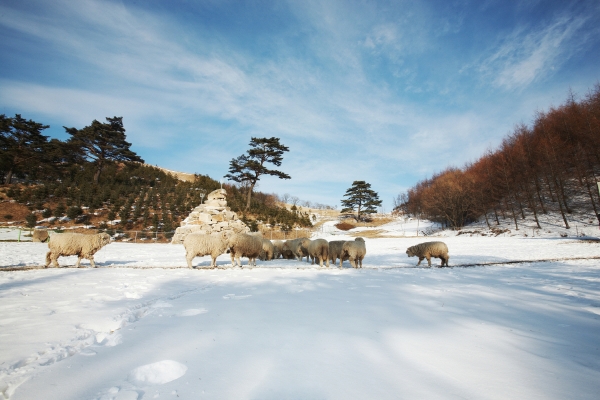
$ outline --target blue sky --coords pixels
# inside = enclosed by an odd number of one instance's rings
[[[494,1],[243,1],[209,0],[204,1],[2,0],[0,7],[0,113],[23,116],[52,126],[44,134],[66,140],[63,126],[81,128],[105,117],[122,116],[132,149],[149,163],[175,170],[200,173],[219,179],[228,172],[229,160],[246,152],[251,137],[278,137],[289,149],[280,168],[293,179],[262,178],[258,189],[339,207],[339,201],[354,180],[366,180],[378,192],[388,212],[394,197],[421,180],[450,166],[460,167],[498,145],[517,123],[531,123],[535,112],[563,103],[570,88],[580,97],[600,81],[600,3],[596,1]]]

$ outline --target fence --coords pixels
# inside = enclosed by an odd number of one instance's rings
[[[106,232],[110,234],[113,241],[120,242],[147,243],[170,243],[171,239],[175,232],[173,231],[168,232],[156,231],[129,231],[117,229],[96,229],[74,228],[76,229],[52,230],[48,230],[49,234],[64,232],[83,232],[87,233]],[[292,239],[300,237],[310,237],[313,231],[309,229],[294,229],[288,232],[277,230],[273,230],[261,227],[260,231],[264,238],[274,240],[283,240]],[[33,229],[16,227],[10,227],[6,228],[0,227],[0,241],[10,241],[23,242],[32,241],[32,235]]]
[[[94,232],[106,232],[110,234],[113,241],[141,243],[169,243],[175,231],[168,232],[148,231],[130,231],[106,229],[107,230],[77,228],[75,229],[53,230],[48,230],[50,236],[55,233],[66,232],[83,232],[87,233]],[[28,228],[0,227],[0,241],[31,242],[33,229]]]

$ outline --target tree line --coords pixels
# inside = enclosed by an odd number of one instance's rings
[[[14,118],[0,115],[0,182],[8,187],[6,194],[18,202],[27,205],[31,211],[40,211],[27,217],[28,225],[35,226],[38,214],[45,218],[66,216],[83,223],[87,222],[96,210],[103,209],[106,221],[119,220],[120,229],[130,229],[151,226],[156,230],[171,232],[202,200],[201,193],[208,193],[219,188],[221,183],[205,175],[196,174],[194,182],[184,182],[158,168],[143,164],[143,159],[130,149],[131,143],[127,142],[122,117],[107,118],[104,123],[94,120],[90,125],[80,129],[64,127],[70,138],[64,142],[41,134],[50,126],[31,120],[27,120],[17,113]],[[235,185],[225,185],[228,195],[228,203],[234,212],[243,212],[242,219],[253,228],[257,225],[257,220],[279,225],[284,229],[290,229],[294,226],[311,226],[308,214],[285,209],[271,199],[277,197],[257,192],[250,203],[248,194]]]
[[[516,229],[527,214],[531,215],[540,229],[539,215],[551,211],[560,213],[565,228],[570,228],[567,215],[575,211],[593,211],[598,217],[600,200],[597,183],[600,172],[600,85],[596,85],[585,97],[579,100],[571,93],[563,104],[543,112],[537,112],[531,127],[520,123],[504,138],[497,150],[488,150],[481,158],[460,168],[451,167],[429,178],[419,182],[405,193],[399,194],[394,201],[396,211],[423,217],[456,229],[483,217],[489,227],[499,223],[499,215],[512,219]]]

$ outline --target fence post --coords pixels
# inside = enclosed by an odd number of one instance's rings
[[[18,242],[20,242],[21,235],[21,231],[23,231],[19,228],[18,238]]]
[[[137,243],[137,233],[139,232],[135,231],[134,243]]]

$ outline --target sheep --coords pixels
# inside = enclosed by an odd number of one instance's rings
[[[91,266],[95,268],[93,255],[104,246],[110,243],[110,235],[103,233],[89,235],[76,233],[59,233],[51,236],[48,246],[50,250],[46,255],[46,261],[45,265],[46,269],[52,261],[53,267],[59,267],[57,260],[59,256],[66,256],[77,255],[78,257],[75,267],[79,269],[81,258],[87,258],[90,262]]]
[[[310,240],[307,238],[297,238],[285,241],[282,249],[283,251],[284,258],[289,259],[295,258],[300,261],[306,255],[308,263],[308,244]]]
[[[406,254],[410,257],[417,256],[419,259],[417,266],[419,266],[422,260],[426,258],[428,262],[428,266],[431,267],[431,257],[439,258],[441,259],[441,263],[440,267],[448,266],[448,262],[449,258],[447,245],[443,242],[437,241],[432,242],[426,242],[415,245],[410,247],[406,250]]]
[[[284,242],[279,240],[277,240],[273,242],[274,251],[273,254],[273,259],[277,259],[283,256],[283,246]]]
[[[366,247],[364,239],[362,237],[358,237],[353,241],[347,241],[343,244],[341,253],[340,262],[340,268],[342,265],[343,259],[348,258],[350,263],[352,267],[357,268],[362,268],[362,261],[366,253]]]
[[[306,238],[299,238],[300,248],[298,252],[299,257],[299,261],[302,261],[302,257],[306,257],[306,261],[309,262],[309,253],[308,248],[311,242],[312,242],[310,239]]]
[[[48,240],[49,236],[48,231],[45,229],[35,229],[32,234],[32,242],[45,242]]]
[[[263,242],[261,237],[243,233],[239,233],[232,236],[228,239],[228,248],[231,256],[232,266],[238,265],[242,268],[241,257],[249,257],[248,266],[256,266],[256,259],[260,254],[263,249]]]
[[[282,246],[281,253],[283,259],[291,259],[295,258],[293,251],[291,249],[291,245],[294,243],[293,240],[286,240],[283,244]]]
[[[328,268],[330,266],[329,259],[329,246],[328,242],[324,239],[317,239],[310,242],[308,248],[308,252],[312,260],[312,264],[314,265],[316,259],[317,261],[318,259],[320,267],[323,267],[323,260],[325,260]]]
[[[228,243],[228,239],[231,234],[231,232],[223,232],[210,234],[192,233],[186,236],[183,242],[184,247],[186,251],[186,260],[189,268],[192,269],[192,260],[197,256],[203,256],[210,255],[212,259],[211,262],[211,268],[216,268],[216,258],[227,251]]]
[[[264,260],[268,261],[273,259],[274,257],[274,247],[273,243],[269,240],[267,239],[263,239],[262,242],[262,250],[259,257],[260,260]]]
[[[347,260],[349,258],[347,257],[343,259],[342,258],[342,247],[345,242],[346,241],[341,240],[338,240],[334,241],[330,241],[329,244],[329,256],[331,263],[335,265],[338,258],[340,259],[340,267],[343,260]]]

